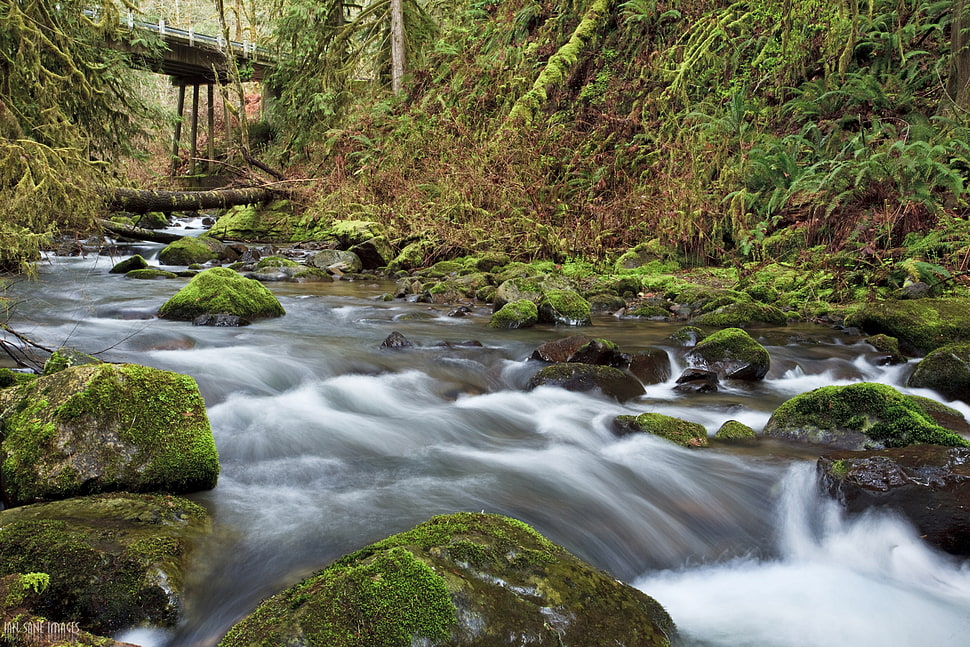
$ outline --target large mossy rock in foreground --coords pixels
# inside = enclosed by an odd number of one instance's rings
[[[406,532],[388,538],[345,557],[289,589],[265,601],[254,613],[231,629],[220,645],[226,647],[299,644],[309,647],[410,647],[414,645],[495,647],[517,645],[583,646],[622,645],[642,647],[669,645],[676,637],[676,628],[667,613],[655,600],[582,562],[523,523],[497,515],[460,513],[435,518]]]
[[[970,343],[960,343],[942,347],[930,353],[920,361],[907,383],[909,387],[933,389],[949,399],[958,400],[970,403]]]
[[[700,368],[714,372],[722,379],[760,380],[764,378],[770,367],[770,356],[766,349],[743,330],[739,328],[725,328],[714,333],[702,340],[686,354],[685,358],[691,367]]]
[[[32,612],[55,622],[77,622],[83,630],[104,634],[144,622],[166,626],[175,625],[179,618],[187,555],[193,543],[209,529],[208,515],[203,508],[187,500],[174,496],[113,493],[24,506],[0,512],[0,576],[16,573],[47,573],[50,584],[30,607]]]
[[[0,391],[0,472],[3,498],[11,505],[115,490],[189,492],[215,487],[220,466],[204,403],[195,381],[189,376],[132,364],[102,364],[71,367],[17,387]]]
[[[919,535],[930,544],[954,555],[970,556],[970,448],[948,448],[935,445],[914,445],[909,447],[867,452],[835,452],[821,457],[817,464],[818,478],[823,491],[839,501],[850,514],[861,514],[873,508],[884,508],[900,514],[914,525]]]
[[[192,320],[201,315],[233,315],[244,318],[256,318],[281,316],[285,314],[284,308],[270,290],[256,280],[249,279],[228,268],[217,267],[203,271],[191,279],[187,285],[169,299],[159,310],[159,316],[170,319],[181,320]]]
[[[948,344],[963,341],[970,341],[970,299],[948,298],[944,299],[924,299],[889,301],[869,304],[845,319],[845,325],[858,327],[870,335],[883,334],[897,338],[904,350],[926,353]]]
[[[763,431],[766,436],[830,446],[834,448],[852,450],[882,449],[922,443],[949,446],[970,446],[970,442],[958,434],[939,425],[920,403],[920,399],[904,395],[888,385],[869,383],[859,383],[851,385],[823,387],[797,396],[785,402],[772,414]]]

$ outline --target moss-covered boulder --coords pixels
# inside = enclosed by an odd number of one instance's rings
[[[203,264],[220,258],[225,250],[225,244],[216,239],[205,236],[198,237],[184,237],[168,245],[159,252],[158,257],[160,263],[164,265],[177,266],[186,266],[194,264]]]
[[[539,370],[530,380],[528,388],[533,389],[542,386],[554,386],[577,392],[593,392],[597,391],[622,402],[641,396],[646,392],[643,385],[632,376],[619,369],[609,366],[603,366],[579,363],[561,363],[547,366]]]
[[[118,274],[125,274],[133,270],[147,269],[149,266],[148,262],[140,255],[136,254],[115,264],[109,271],[109,273]]]
[[[209,236],[225,240],[248,241],[289,241],[294,231],[294,217],[292,211],[292,204],[286,200],[277,200],[267,204],[239,205],[232,207],[219,217],[209,230]]]
[[[904,351],[914,351],[924,354],[948,344],[965,341],[970,342],[970,299],[955,298],[888,301],[868,304],[846,318],[845,325],[859,328],[869,335],[884,334],[897,338]]]
[[[915,370],[908,380],[908,386],[916,388],[928,388],[936,391],[951,400],[961,400],[970,404],[970,343],[960,343],[945,346],[931,352],[918,363]]]
[[[364,268],[360,258],[355,254],[349,251],[333,250],[321,250],[315,254],[309,259],[308,264],[319,269],[329,270],[339,274],[352,273],[358,273]]]
[[[591,317],[591,308],[589,302],[573,290],[550,290],[543,292],[538,308],[539,321],[556,325],[577,326],[587,326],[592,324]]]
[[[691,367],[700,368],[714,372],[721,378],[749,380],[759,380],[764,378],[770,367],[770,357],[767,350],[742,329],[736,328],[725,328],[706,337],[685,354],[685,358]]]
[[[877,363],[881,365],[893,365],[905,363],[906,359],[900,351],[899,342],[896,338],[883,334],[878,334],[867,337],[864,341],[871,346],[877,352],[882,354]]]
[[[194,542],[208,530],[208,516],[204,509],[188,500],[168,495],[113,493],[24,506],[0,512],[0,576],[18,573],[43,573],[49,576],[49,583],[31,604],[32,611],[54,622],[73,622],[85,630],[104,635],[140,623],[168,626],[176,624],[180,615],[186,558]]]
[[[162,280],[179,278],[178,274],[156,268],[134,269],[125,274],[125,279],[150,280]]]
[[[195,381],[188,376],[134,364],[102,364],[71,367],[17,387],[0,391],[0,470],[3,498],[9,503],[18,504],[114,490],[188,492],[214,487],[219,471],[219,461],[204,404]]]
[[[132,218],[132,225],[136,227],[147,229],[162,229],[169,226],[169,219],[166,213],[156,211],[140,214]]]
[[[645,413],[637,416],[627,415],[617,416],[614,421],[614,432],[620,435],[638,432],[650,433],[666,439],[686,447],[707,447],[709,443],[706,431],[702,425],[677,418],[656,413]]]
[[[381,235],[368,239],[356,244],[352,245],[348,250],[356,255],[360,260],[364,269],[375,269],[387,266],[390,261],[394,258],[395,252],[393,247],[386,236]]]
[[[335,220],[327,231],[326,237],[333,240],[343,249],[348,249],[353,246],[361,244],[369,240],[379,237],[386,237],[386,233],[382,224],[373,221],[355,220]]]
[[[694,326],[684,326],[673,333],[668,337],[669,341],[681,347],[694,347],[701,341],[707,337],[707,333],[701,329]]]
[[[780,438],[850,450],[884,449],[890,447],[900,447],[919,443],[949,446],[970,446],[970,441],[936,423],[916,399],[903,395],[891,386],[873,383],[858,383],[852,385],[823,387],[797,396],[785,402],[772,414],[763,431],[764,436]]]
[[[653,239],[637,245],[620,256],[615,263],[614,269],[618,273],[629,271],[636,271],[642,273],[670,273],[680,269],[684,263],[683,255],[673,248],[666,246],[657,239]]]
[[[159,310],[159,316],[170,319],[190,321],[201,315],[228,314],[250,319],[281,316],[285,314],[284,308],[270,290],[256,280],[246,278],[231,269],[218,267],[206,270],[193,277],[187,285],[169,299]]]
[[[422,238],[406,244],[394,258],[387,265],[389,271],[396,271],[411,270],[426,265],[426,259],[432,256],[437,246],[436,242],[427,238]]]
[[[715,438],[719,440],[733,442],[749,442],[757,440],[757,434],[752,428],[745,424],[735,420],[728,420],[722,424],[715,434]]]
[[[524,299],[507,303],[497,311],[492,314],[489,321],[489,327],[511,329],[524,328],[534,326],[538,321],[538,309],[534,302]]]
[[[65,347],[55,350],[45,362],[42,373],[44,375],[50,375],[63,370],[68,367],[102,363],[102,360],[82,352],[73,348]]]
[[[0,368],[0,389],[3,389],[29,382],[37,379],[37,375],[30,373],[17,371],[7,368]]]
[[[294,586],[262,603],[253,613],[230,630],[219,647],[241,647],[299,644],[309,647],[409,647],[420,644],[441,647],[493,647],[519,645],[634,645],[641,647],[668,645],[676,640],[676,628],[666,611],[653,599],[582,562],[523,523],[497,515],[460,513],[435,518],[408,531],[388,538],[345,557]]]
[[[785,325],[788,317],[780,310],[773,306],[751,301],[725,304],[692,319],[692,323],[699,326],[726,327],[746,327],[754,323],[761,323],[773,325]]]

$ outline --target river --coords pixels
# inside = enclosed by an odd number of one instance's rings
[[[645,434],[618,438],[609,430],[613,416],[653,411],[702,423],[712,435],[724,420],[736,419],[760,430],[775,406],[794,395],[827,384],[876,381],[901,388],[910,367],[878,367],[874,349],[839,331],[806,325],[751,331],[770,351],[773,367],[762,384],[728,386],[716,394],[678,395],[671,383],[649,386],[644,398],[625,404],[553,388],[523,389],[537,366],[524,360],[539,343],[578,332],[613,339],[628,353],[655,345],[667,349],[677,365],[679,350],[666,341],[677,325],[599,315],[588,329],[542,327],[517,331],[488,329],[488,306],[475,307],[469,317],[448,317],[449,308],[381,299],[391,282],[268,283],[288,314],[241,328],[208,328],[153,318],[160,305],[183,284],[183,280],[138,281],[107,273],[121,257],[92,256],[45,260],[36,279],[10,285],[12,327],[46,346],[72,346],[111,361],[133,362],[188,374],[199,381],[223,465],[217,488],[190,497],[212,512],[214,535],[192,555],[183,624],[173,630],[133,629],[118,637],[149,647],[210,646],[262,600],[347,552],[446,512],[487,511],[519,518],[580,557],[645,591],[666,606],[690,646],[758,647],[965,645],[970,635],[970,565],[928,549],[906,524],[884,513],[848,520],[814,492],[814,452],[765,441],[753,449],[724,446],[692,451]],[[421,346],[403,351],[380,350],[380,343],[396,330]],[[157,247],[141,246],[125,250],[152,257]],[[970,417],[970,407],[950,403]]]

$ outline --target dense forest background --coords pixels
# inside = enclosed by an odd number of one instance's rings
[[[0,5],[0,192],[0,262],[16,266],[59,232],[88,228],[99,212],[101,188],[125,182],[161,183],[171,119],[171,88],[144,73],[131,72],[120,55],[100,45],[130,11],[202,32],[223,32],[277,51],[281,62],[269,83],[276,99],[245,124],[246,136],[220,141],[220,157],[237,165],[240,146],[295,181],[287,186],[307,217],[369,219],[384,223],[402,241],[422,237],[432,240],[427,261],[486,250],[504,250],[519,259],[595,264],[645,242],[669,268],[709,265],[741,268],[775,261],[840,273],[850,295],[905,278],[955,279],[968,269],[970,250],[966,188],[970,164],[967,85],[970,74],[964,0],[779,1],[643,0],[506,1],[384,0],[361,4],[332,0],[149,1],[140,3],[5,0]],[[235,115],[247,113],[234,93],[224,93]],[[403,36],[403,49],[395,49],[395,26]]]

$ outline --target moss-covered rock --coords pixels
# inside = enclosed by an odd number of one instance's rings
[[[100,364],[71,367],[0,393],[0,446],[3,495],[8,502],[17,504],[113,490],[188,492],[214,487],[219,471],[218,457],[202,398],[194,380],[188,376],[131,364]]]
[[[134,269],[125,274],[125,279],[150,280],[161,280],[179,278],[178,274],[156,268]]]
[[[353,246],[361,244],[369,240],[379,237],[387,237],[383,226],[379,223],[371,221],[355,220],[335,220],[327,231],[326,237],[334,240],[341,248],[346,250]]]
[[[746,327],[756,322],[774,325],[785,325],[788,317],[780,310],[773,306],[758,303],[753,302],[736,302],[720,306],[693,319],[692,323],[699,326],[725,327]]]
[[[387,266],[390,261],[394,258],[395,252],[393,247],[387,237],[382,235],[371,238],[359,243],[353,245],[347,250],[358,256],[362,264],[364,269],[375,269]]]
[[[26,373],[12,370],[8,368],[0,368],[0,389],[3,389],[29,382],[30,382],[38,378],[34,373]]]
[[[174,625],[179,619],[187,555],[194,541],[208,529],[208,516],[203,508],[182,498],[165,495],[113,493],[19,507],[0,512],[0,575],[19,573],[46,573],[49,577],[48,586],[31,602],[32,611],[54,622],[75,622],[83,629],[97,633],[107,633],[144,622],[163,626]]]
[[[652,239],[636,246],[619,257],[615,263],[614,270],[618,273],[630,271],[657,273],[670,273],[680,269],[684,263],[683,256],[676,249],[663,245],[658,239]]]
[[[255,267],[256,271],[269,269],[292,268],[303,267],[297,262],[282,256],[273,255],[260,258]]]
[[[148,262],[140,255],[136,254],[115,264],[109,271],[109,273],[118,274],[125,274],[133,270],[147,269],[149,266]]]
[[[597,391],[623,402],[645,394],[644,386],[632,376],[615,367],[571,362],[555,364],[540,369],[530,380],[529,388],[537,388],[541,386],[556,386],[570,391],[585,392]]]
[[[295,229],[291,203],[286,200],[277,200],[267,204],[239,205],[232,207],[217,219],[208,232],[209,236],[225,240],[250,241],[289,241]]]
[[[672,334],[667,338],[673,343],[682,347],[691,347],[696,346],[699,342],[707,337],[707,333],[701,329],[694,326],[684,326]]]
[[[325,270],[332,269],[340,273],[358,273],[363,269],[363,265],[359,257],[355,254],[348,251],[334,250],[321,250],[309,259],[308,264],[314,267]]]
[[[429,239],[423,238],[405,245],[400,251],[387,265],[388,269],[393,272],[395,271],[410,270],[424,266],[427,258],[431,256],[437,246],[435,242]]]
[[[752,380],[763,379],[770,367],[770,356],[766,349],[743,330],[738,328],[726,328],[712,334],[702,340],[686,354],[685,358],[691,366],[715,372],[721,378]]]
[[[524,299],[507,303],[491,315],[489,322],[489,327],[513,329],[530,327],[534,325],[538,322],[538,309],[534,302]]]
[[[539,321],[556,325],[579,326],[587,326],[592,324],[590,303],[576,292],[571,290],[549,290],[543,292],[541,301],[538,306]]]
[[[706,431],[702,425],[677,418],[656,413],[645,413],[637,416],[627,415],[618,416],[614,421],[614,431],[621,435],[637,432],[644,432],[656,435],[686,447],[706,447],[709,443]]]
[[[161,264],[175,266],[187,266],[193,264],[203,264],[219,258],[225,249],[225,245],[218,240],[205,236],[198,237],[184,237],[168,245],[159,252],[158,259]]]
[[[231,629],[219,647],[299,644],[323,647],[411,647],[415,645],[497,647],[503,645],[636,645],[640,647],[667,645],[676,640],[676,628],[664,609],[653,599],[582,562],[523,523],[497,515],[460,513],[439,517],[345,557],[289,589],[265,601],[255,612]]]
[[[82,352],[76,349],[66,347],[55,350],[45,362],[42,373],[44,375],[50,375],[69,367],[76,366],[102,363],[102,360]]]
[[[748,442],[757,440],[757,436],[754,430],[750,427],[736,420],[729,420],[723,423],[715,434],[715,438],[726,441],[739,442]]]
[[[915,370],[908,380],[908,386],[916,388],[928,388],[936,391],[951,400],[961,400],[970,404],[970,343],[959,343],[938,348],[930,353],[918,363]]]
[[[869,383],[858,383],[852,385],[823,387],[797,396],[785,402],[772,414],[763,431],[762,435],[852,450],[879,449],[905,446],[918,443],[952,446],[970,446],[970,441],[936,423],[916,399],[904,395],[888,385]]]
[[[899,343],[897,339],[884,334],[878,334],[866,338],[864,341],[874,348],[878,352],[884,354],[878,363],[893,365],[907,362],[905,358],[902,354],[899,347]]]
[[[149,213],[140,214],[132,219],[132,226],[148,229],[162,229],[169,226],[169,220],[167,214],[160,212],[147,212]]]
[[[493,306],[496,311],[508,303],[525,300],[529,301],[538,306],[543,294],[543,285],[540,277],[523,277],[506,280],[499,284],[493,300]]]
[[[181,320],[194,320],[198,315],[219,314],[230,314],[246,318],[274,317],[285,315],[285,310],[276,297],[260,282],[243,277],[233,270],[218,267],[206,270],[193,277],[187,285],[169,299],[159,310],[159,316],[170,319]]]
[[[970,298],[954,298],[889,301],[868,304],[845,318],[845,325],[860,328],[869,335],[884,334],[897,338],[904,351],[915,351],[919,353],[927,353],[948,344],[964,341],[970,342]]]

